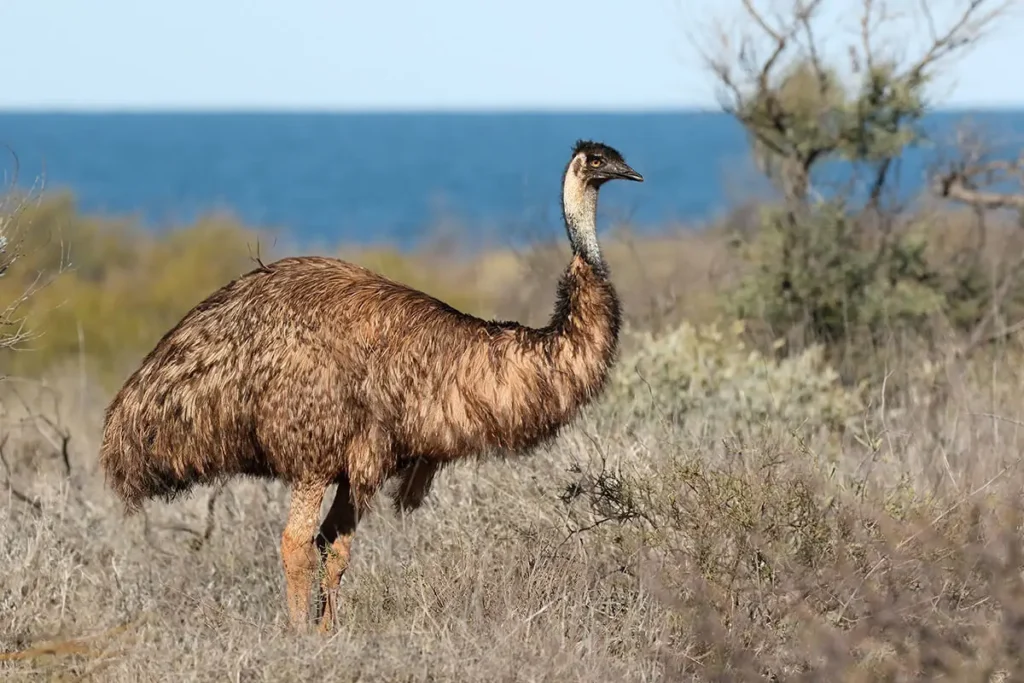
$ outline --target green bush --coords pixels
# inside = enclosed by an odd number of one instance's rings
[[[4,357],[4,364],[17,374],[38,375],[55,369],[65,362],[85,363],[101,380],[112,380],[124,372],[124,364],[136,359],[191,307],[216,288],[253,267],[257,234],[229,221],[206,219],[158,238],[125,221],[105,221],[79,216],[68,197],[42,204],[31,218],[38,243],[32,257],[12,268],[10,282],[0,283],[0,297],[7,298],[14,291],[36,278],[63,268],[62,275],[36,294],[25,309],[27,325],[37,333],[23,349]]]
[[[0,365],[5,373],[33,376],[59,372],[62,365],[72,364],[76,371],[83,367],[109,388],[115,386],[150,347],[193,306],[219,287],[255,267],[258,254],[266,263],[283,255],[267,253],[268,236],[229,218],[210,216],[160,232],[147,231],[135,221],[81,215],[71,194],[56,194],[22,209],[17,220],[32,229],[24,232],[17,262],[10,264],[0,281],[0,302],[16,301],[35,281],[53,279],[18,310],[31,334],[16,351],[0,347]],[[437,277],[440,269],[423,260],[391,250],[369,250],[344,257],[411,286],[418,287],[464,310],[481,309],[481,302],[453,278]]]
[[[626,355],[613,372],[609,388],[610,404],[638,424],[656,415],[672,424],[697,423],[705,429],[751,434],[768,426],[809,433],[846,429],[863,410],[858,390],[841,385],[838,373],[826,363],[822,345],[811,346],[788,358],[774,358],[748,346],[744,340],[745,326],[736,321],[723,329],[717,324],[698,328],[686,323],[664,334],[654,335],[646,331],[634,332],[627,341],[636,351]]]
[[[766,209],[744,252],[748,272],[738,287],[727,295],[731,314],[762,323],[774,335],[788,338],[787,352],[799,352],[805,344],[824,344],[846,380],[878,374],[879,369],[866,362],[874,348],[896,339],[931,336],[936,329],[929,324],[938,316],[959,332],[990,324],[1007,296],[1024,291],[1019,271],[1007,288],[986,280],[981,253],[993,206],[1015,207],[1021,197],[993,202],[988,191],[1001,175],[1001,165],[990,166],[980,141],[960,135],[960,159],[926,170],[928,192],[971,205],[975,240],[962,257],[942,265],[928,258],[932,224],[900,196],[898,170],[905,153],[933,142],[923,122],[933,109],[932,87],[943,68],[940,61],[978,41],[983,27],[1000,13],[981,9],[984,3],[968,3],[943,38],[916,55],[868,39],[874,25],[901,21],[869,3],[863,9],[864,41],[841,53],[817,52],[813,37],[826,21],[821,3],[796,4],[766,22],[751,5],[745,5],[756,35],[765,29],[778,40],[777,49],[758,54],[746,37],[726,46],[711,64],[723,96],[722,105],[744,128],[754,162],[781,198],[779,206]],[[853,173],[849,181],[831,183],[822,179],[822,170],[837,162]],[[949,193],[953,178],[968,192]]]
[[[945,283],[927,257],[927,239],[921,229],[900,229],[886,238],[868,235],[860,226],[858,217],[850,213],[840,201],[821,204],[791,220],[784,211],[768,207],[763,213],[762,229],[743,250],[749,269],[737,287],[725,295],[728,311],[741,319],[756,320],[792,340],[832,345],[849,340],[874,342],[894,331],[920,330],[930,317],[946,309]]]

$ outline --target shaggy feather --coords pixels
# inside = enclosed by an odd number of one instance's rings
[[[321,531],[339,559],[328,562],[329,583],[335,584],[347,565],[348,549],[359,513],[390,477],[399,479],[394,506],[412,510],[423,501],[439,468],[454,460],[494,452],[523,453],[556,436],[601,390],[616,355],[621,309],[596,242],[597,189],[614,171],[634,173],[613,149],[596,143],[578,144],[562,182],[566,225],[574,254],[558,285],[556,304],[549,325],[535,330],[510,321],[489,321],[467,315],[430,296],[354,264],[326,257],[291,257],[261,266],[225,285],[190,310],[148,353],[107,407],[99,461],[129,514],[150,498],[172,499],[198,485],[238,475],[281,479],[292,486],[292,510],[281,542],[293,619],[305,614],[300,601],[312,574],[312,541],[325,488],[335,482],[340,488]],[[598,170],[589,166],[593,154],[600,154],[611,164]]]

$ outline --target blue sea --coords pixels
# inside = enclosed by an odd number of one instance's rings
[[[561,236],[558,182],[576,138],[595,138],[616,147],[645,178],[645,183],[611,183],[601,194],[601,221],[628,221],[638,230],[656,231],[667,226],[698,225],[749,199],[768,195],[769,187],[753,168],[744,133],[732,119],[718,112],[638,113],[0,113],[0,141],[17,154],[22,187],[42,180],[45,193],[70,189],[82,210],[110,215],[132,215],[154,231],[181,224],[213,211],[227,211],[247,224],[276,230],[294,244],[388,244],[403,248],[414,247],[440,225],[454,229],[470,243],[512,243]],[[931,138],[948,143],[958,125],[968,123],[987,132],[1005,154],[1016,156],[1024,138],[1024,111],[934,113],[926,122]],[[910,196],[922,188],[929,165],[941,157],[941,148],[909,151],[899,168],[900,192]]]

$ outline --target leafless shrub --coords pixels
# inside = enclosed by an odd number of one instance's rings
[[[10,301],[0,301],[0,351],[16,349],[33,336],[27,329],[23,310],[28,300],[60,272],[36,273],[19,272],[16,267],[24,255],[26,249],[39,244],[39,240],[30,240],[31,221],[25,220],[25,210],[39,199],[38,186],[33,186],[28,193],[17,190],[19,163],[14,150],[9,150],[13,160],[13,171],[8,181],[8,187],[0,195],[0,277],[19,277],[23,283],[22,291]]]

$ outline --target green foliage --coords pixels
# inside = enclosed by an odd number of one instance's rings
[[[84,360],[103,378],[122,370],[121,363],[140,355],[189,308],[222,284],[252,268],[258,235],[230,221],[206,219],[158,238],[148,234],[128,221],[107,221],[79,216],[70,197],[61,196],[33,208],[22,219],[32,221],[34,246],[0,286],[0,298],[7,299],[35,278],[66,268],[62,274],[36,295],[26,307],[27,323],[38,334],[20,351],[4,356],[4,365],[19,374],[40,374],[63,362]]]
[[[459,310],[479,315],[487,315],[481,309],[485,308],[476,292],[438,280],[438,268],[415,258],[411,258],[393,249],[365,250],[353,255],[352,259],[364,266],[389,278],[437,297]]]
[[[879,370],[863,363],[869,348],[894,338],[931,337],[935,319],[944,318],[956,331],[969,332],[982,321],[992,319],[991,308],[1016,297],[1024,288],[1009,281],[999,292],[975,245],[954,259],[938,262],[929,251],[933,225],[889,199],[893,182],[890,172],[898,158],[910,147],[927,141],[920,122],[928,110],[926,91],[932,72],[923,68],[900,69],[896,63],[875,57],[847,87],[832,67],[811,59],[796,62],[778,78],[759,80],[751,93],[740,96],[733,113],[746,129],[761,170],[781,190],[784,201],[763,211],[756,234],[741,245],[740,255],[746,267],[737,285],[725,293],[724,304],[729,314],[758,323],[790,342],[787,350],[800,350],[804,344],[826,344],[828,358],[842,358],[844,378],[862,378]],[[814,172],[831,159],[854,163],[867,191],[866,202],[852,202],[844,189],[827,199],[817,196],[813,182]]]
[[[858,217],[849,213],[839,201],[819,204],[797,218],[782,209],[765,209],[761,229],[742,254],[751,267],[742,281],[727,297],[727,309],[741,319],[757,319],[783,335],[798,329],[801,337],[831,345],[866,332],[868,341],[899,328],[917,329],[934,314],[944,309],[946,302],[945,283],[927,258],[925,235],[919,230],[897,230],[885,238],[870,236],[860,229]]]
[[[24,208],[18,220],[33,227],[26,233],[21,257],[0,279],[0,302],[15,301],[30,284],[64,270],[21,307],[29,330],[35,333],[16,351],[0,349],[0,366],[8,373],[33,376],[55,371],[63,363],[83,364],[108,386],[117,383],[137,360],[192,307],[219,287],[253,268],[262,245],[273,242],[264,235],[227,218],[210,217],[154,235],[131,220],[90,217],[79,214],[71,195],[52,195],[45,201]],[[469,307],[473,302],[464,289],[439,280],[422,264],[395,252],[383,250],[352,255],[351,259],[409,285],[419,287],[456,305]],[[273,260],[264,249],[261,258],[265,261]]]
[[[617,365],[609,385],[610,403],[638,422],[649,420],[652,414],[661,416],[671,424],[694,420],[707,430],[724,430],[736,433],[759,433],[766,427],[779,427],[786,431],[826,432],[846,428],[864,410],[856,390],[842,386],[836,371],[826,364],[822,346],[812,346],[789,358],[776,359],[749,347],[743,340],[744,330],[742,323],[735,323],[724,329],[714,325],[698,328],[687,323],[658,337],[647,331],[636,333],[632,341],[637,349]]]
[[[912,72],[900,73],[895,63],[883,62],[870,68],[861,83],[857,96],[845,104],[842,117],[844,125],[839,136],[838,148],[842,156],[852,160],[880,162],[896,157],[907,147],[925,139],[919,124],[926,112],[925,88],[929,82],[925,74]]]
[[[883,163],[897,156],[908,146],[921,141],[922,133],[919,123],[925,112],[924,93],[925,80],[921,75],[901,74],[893,63],[878,64],[869,69],[851,94],[833,68],[801,60],[783,74],[775,85],[760,88],[739,103],[734,113],[747,131],[761,169],[793,198],[803,199],[808,188],[808,179],[812,168],[834,156],[856,162]]]

